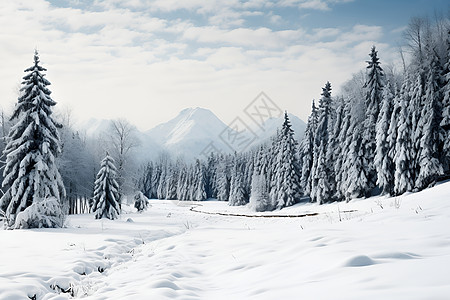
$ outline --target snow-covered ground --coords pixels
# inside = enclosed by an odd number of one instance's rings
[[[280,211],[258,215],[295,215],[319,213],[308,217],[249,217],[218,215],[213,213],[254,215],[247,207],[228,207],[226,203],[214,201],[195,203],[171,201],[151,201],[151,207],[143,214],[134,213],[131,208],[117,220],[94,220],[93,215],[69,216],[66,229],[0,231],[0,299],[23,299],[37,295],[37,299],[62,299],[83,297],[87,299],[409,299],[450,299],[450,182],[424,191],[395,198],[374,198],[327,205],[301,204]],[[57,294],[55,290],[69,292]]]

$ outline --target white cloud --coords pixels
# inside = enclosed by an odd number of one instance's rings
[[[128,118],[142,128],[148,128],[167,119],[186,106],[202,106],[212,109],[224,120],[231,121],[263,89],[281,108],[289,110],[305,119],[309,113],[311,99],[318,96],[324,83],[329,79],[335,88],[364,65],[371,46],[383,36],[382,27],[357,25],[352,28],[320,28],[310,31],[299,28],[279,30],[268,27],[246,27],[242,20],[249,16],[270,16],[270,10],[281,3],[253,0],[246,2],[228,1],[143,1],[96,1],[90,9],[74,8],[56,8],[43,0],[25,1],[10,1],[0,7],[0,39],[5,47],[0,47],[0,56],[4,59],[0,73],[0,90],[3,108],[16,99],[15,91],[25,68],[31,64],[33,50],[37,46],[41,53],[41,61],[48,70],[48,78],[52,83],[53,98],[62,105],[67,104],[73,107],[74,114],[83,119],[93,116],[107,118],[120,116]],[[155,11],[182,9],[195,13],[205,14],[206,24],[190,19],[162,19]],[[388,45],[377,45],[382,59],[386,50]]]

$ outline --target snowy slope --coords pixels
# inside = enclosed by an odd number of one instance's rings
[[[226,216],[213,214],[217,212],[253,214],[247,207],[228,207],[225,202],[209,201],[197,203],[170,201],[151,201],[152,207],[142,214],[133,213],[130,207],[120,220],[95,220],[93,215],[70,216],[67,229],[55,229],[0,231],[2,254],[0,258],[0,299],[26,299],[36,294],[38,299],[69,299],[66,293],[57,294],[54,290],[68,290],[75,298],[94,299],[368,299],[447,299],[450,294],[450,205],[450,181],[422,192],[391,198],[379,197],[325,205],[301,204],[276,212],[260,213],[261,215],[319,213],[315,216],[300,218],[255,218]],[[192,212],[191,207],[201,212]]]
[[[80,123],[76,126],[78,130],[82,133],[91,138],[97,138],[102,135],[109,131],[111,124],[111,120],[103,119],[90,118],[90,119]]]

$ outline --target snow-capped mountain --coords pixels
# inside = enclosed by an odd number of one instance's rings
[[[212,141],[219,152],[228,152],[227,146],[220,140],[219,135],[228,127],[213,113],[209,109],[198,108],[188,108],[183,110],[173,119],[165,123],[161,124],[146,132],[147,136],[163,148],[176,157],[181,156],[187,158],[192,158],[200,156],[202,152]]]
[[[213,145],[215,152],[230,153],[235,152],[224,140],[224,131],[229,127],[222,121],[211,111],[207,109],[196,107],[198,108],[187,108],[181,111],[176,117],[145,132],[135,130],[135,135],[140,142],[138,147],[134,150],[135,156],[139,162],[156,159],[163,150],[169,153],[175,158],[178,157],[183,157],[187,159],[200,158],[209,153],[208,146]],[[264,142],[276,133],[277,129],[281,127],[284,120],[282,115],[281,117],[268,119],[262,127],[250,126],[252,121],[247,122],[255,136],[253,143],[246,149]],[[105,137],[111,125],[111,120],[100,119],[91,119],[79,125],[79,129],[88,137],[93,138]],[[297,139],[299,140],[303,135],[306,125],[302,120],[292,114],[288,114]]]

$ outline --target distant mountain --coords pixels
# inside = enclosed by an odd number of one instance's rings
[[[208,153],[208,147],[212,144],[216,152],[229,153],[235,152],[223,140],[224,132],[228,127],[225,123],[220,120],[214,113],[207,109],[198,108],[187,108],[181,111],[176,117],[145,132],[142,132],[136,129],[135,134],[140,143],[140,145],[134,149],[134,155],[138,162],[140,163],[157,158],[160,153],[164,151],[170,153],[174,158],[181,157],[189,160],[204,157],[204,153]],[[248,120],[247,124],[256,136],[255,140],[247,149],[253,146],[256,146],[266,141],[272,136],[276,134],[277,129],[281,127],[285,118],[282,116],[278,118],[267,119],[262,127],[252,126]],[[97,119],[91,119],[78,126],[81,131],[85,133],[87,137],[95,138],[105,137],[111,126],[111,120]],[[303,136],[306,125],[302,120],[292,114],[288,114],[297,139],[300,140]]]
[[[108,131],[111,125],[111,121],[112,120],[91,118],[91,119],[81,123],[77,126],[80,131],[88,137],[91,138],[97,138],[102,135]]]
[[[188,108],[183,110],[173,119],[165,123],[161,124],[146,132],[146,135],[156,142],[160,146],[176,157],[180,156],[188,159],[201,156],[203,151],[211,142],[219,152],[229,152],[227,145],[220,140],[219,135],[228,127],[216,115],[209,110],[196,107],[198,108]]]

